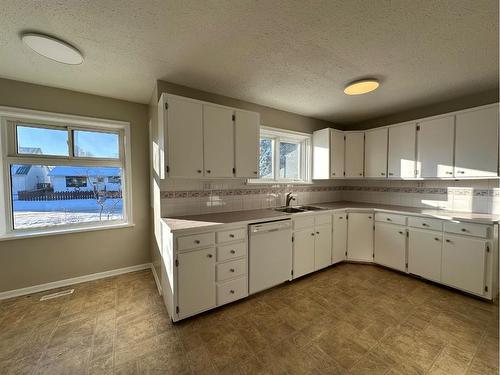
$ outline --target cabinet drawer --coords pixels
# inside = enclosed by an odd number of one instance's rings
[[[217,261],[219,262],[228,260],[240,257],[246,255],[246,242],[241,242],[234,244],[226,245],[217,247]]]
[[[427,229],[431,230],[442,231],[443,227],[443,223],[441,220],[421,217],[409,217],[408,220],[408,225],[412,227],[419,228]]]
[[[217,269],[216,275],[217,281],[221,281],[225,280],[244,275],[247,273],[246,259],[242,259],[238,260],[232,261],[226,263],[218,264]]]
[[[331,224],[332,222],[332,215],[330,214],[325,214],[327,215],[322,214],[320,215],[316,215],[315,218],[315,225]]]
[[[212,246],[215,242],[215,233],[204,233],[202,234],[198,234],[187,236],[177,238],[177,244],[178,250],[183,250],[197,248]]]
[[[394,214],[377,212],[375,215],[375,220],[381,222],[385,222],[400,225],[406,225],[406,216]]]
[[[295,218],[293,220],[293,226],[294,230],[310,227],[313,227],[314,225],[315,220],[313,215],[309,215],[307,216]]]
[[[217,243],[221,243],[245,239],[247,234],[247,228],[234,228],[236,229],[221,231],[216,233]]]
[[[445,232],[454,233],[484,238],[488,238],[489,234],[489,230],[490,226],[482,224],[467,223],[461,222],[444,222],[444,228]]]
[[[217,285],[217,305],[221,305],[246,297],[248,294],[247,277],[242,277],[237,279]]]

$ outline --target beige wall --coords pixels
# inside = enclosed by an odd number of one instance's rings
[[[108,230],[4,241],[0,241],[0,292],[125,267],[146,263],[150,262],[149,174],[148,159],[148,109],[146,105],[139,104],[92,95],[9,80],[0,79],[0,105],[101,118],[126,121],[131,123],[133,211],[135,226],[130,228]]]
[[[158,97],[164,92],[176,95],[189,97],[194,99],[206,101],[218,104],[252,111],[259,112],[261,116],[261,124],[267,126],[274,127],[296,131],[310,133],[317,130],[329,127],[341,128],[341,126],[336,126],[330,122],[325,121],[304,116],[240,100],[187,87],[159,80],[157,81]]]

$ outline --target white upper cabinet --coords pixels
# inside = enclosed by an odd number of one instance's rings
[[[386,177],[387,171],[387,152],[388,130],[387,128],[382,128],[380,129],[365,131],[365,177],[373,177],[382,178]]]
[[[388,178],[415,178],[415,168],[416,166],[415,159],[416,123],[408,123],[395,126],[389,128],[388,163]]]
[[[258,178],[259,162],[259,141],[260,119],[260,115],[254,112],[235,110],[235,117],[234,127],[235,135],[235,176],[237,177]]]
[[[232,177],[234,165],[234,139],[233,110],[222,107],[207,105],[203,105],[203,137],[204,171],[205,177]]]
[[[167,164],[167,173],[169,177],[181,177],[190,178],[203,176],[203,104],[197,101],[173,96],[168,96],[168,105],[166,127],[165,133],[167,138],[167,151],[168,157]]]
[[[313,132],[313,179],[331,179],[344,177],[344,132],[333,129],[327,128]]]
[[[356,178],[363,178],[364,151],[364,132],[349,132],[345,134],[345,177]]]
[[[344,168],[345,146],[345,140],[343,132],[332,129],[330,133],[330,143],[331,147],[330,158],[330,172],[331,178],[342,178],[344,175]]]
[[[456,178],[467,177],[485,177],[498,175],[498,125],[499,119],[498,110],[498,106],[494,106],[456,114],[455,156],[455,168],[454,172]]]
[[[439,118],[418,122],[417,141],[417,177],[428,178],[440,178],[453,177],[453,164],[454,136],[455,116],[448,116]]]

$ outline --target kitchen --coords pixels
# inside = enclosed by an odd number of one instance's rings
[[[67,4],[78,20],[52,1],[34,8],[29,2],[7,2],[2,20],[6,30],[0,65],[0,148],[4,178],[0,188],[0,368],[2,374],[84,374],[332,374],[499,374],[499,311],[500,137],[498,81],[498,2],[488,0],[481,5],[467,0],[456,2],[341,2],[301,4],[284,0],[274,3],[216,1],[212,8],[201,2],[158,4],[123,2],[119,8],[107,1],[97,4]]]

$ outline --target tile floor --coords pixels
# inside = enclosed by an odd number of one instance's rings
[[[47,292],[0,302],[0,374],[289,374],[499,374],[498,305],[485,302],[375,266],[342,264],[275,288],[247,299],[174,325],[170,322],[149,270],[76,285],[74,295],[39,303],[39,297]]]

